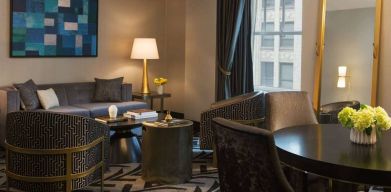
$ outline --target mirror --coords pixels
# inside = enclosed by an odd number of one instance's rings
[[[331,103],[356,100],[363,104],[376,105],[378,69],[378,61],[379,47],[381,10],[382,0],[321,0],[321,10],[319,18],[319,35],[316,47],[317,61],[315,69],[314,102],[315,110],[319,111],[320,106]]]

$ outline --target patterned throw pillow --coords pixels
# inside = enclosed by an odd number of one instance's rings
[[[22,108],[25,110],[33,110],[38,109],[40,108],[40,104],[37,93],[37,86],[34,82],[34,81],[30,79],[26,82],[22,84],[16,84],[14,85],[18,90],[19,91],[22,103]]]
[[[123,77],[119,77],[121,78],[111,79],[101,79],[95,78],[96,85],[95,89],[95,93],[94,100],[98,102],[121,102],[121,98],[122,93],[121,89],[123,81]]]

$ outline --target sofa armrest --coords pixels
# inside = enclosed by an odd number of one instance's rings
[[[122,96],[122,101],[132,101],[132,84],[122,84],[121,90]]]
[[[4,147],[4,143],[6,132],[6,118],[8,113],[18,111],[20,110],[20,98],[18,90],[12,87],[3,87],[5,88],[0,88],[0,145]]]

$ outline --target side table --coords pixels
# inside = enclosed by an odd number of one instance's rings
[[[193,126],[193,122],[188,120],[184,120],[179,125],[164,127],[159,126],[154,123],[145,122],[143,123],[142,156],[142,178],[148,182],[154,182],[162,184],[176,184],[183,183],[191,179],[192,173],[192,148]]]
[[[133,96],[133,99],[137,99],[147,101],[149,100],[149,104],[151,109],[153,108],[153,103],[154,99],[160,99],[160,111],[163,112],[164,112],[164,99],[167,98],[171,97],[171,94],[169,93],[157,94],[156,92],[152,92],[148,94],[146,94],[138,92],[134,92],[132,96]]]

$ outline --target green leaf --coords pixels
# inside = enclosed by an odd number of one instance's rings
[[[372,127],[369,127],[364,130],[366,134],[366,135],[370,136],[372,131]]]
[[[366,109],[367,107],[368,106],[364,104],[360,104],[360,111],[362,109]]]

